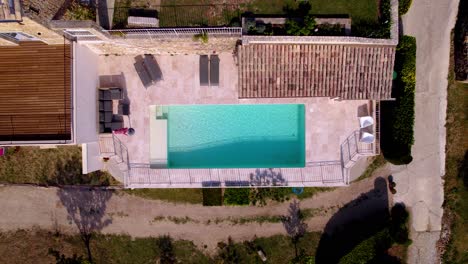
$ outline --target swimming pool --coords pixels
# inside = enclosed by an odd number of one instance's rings
[[[163,118],[167,119],[167,167],[172,168],[262,168],[285,167],[305,167],[305,107],[301,104],[257,104],[255,105],[188,105],[164,106],[164,113]]]

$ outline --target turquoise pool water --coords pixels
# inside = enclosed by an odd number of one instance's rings
[[[261,168],[284,167],[305,167],[305,107],[301,104],[277,104],[261,105],[192,105],[170,106],[164,107],[168,124],[168,168]]]

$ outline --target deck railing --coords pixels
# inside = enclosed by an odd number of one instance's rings
[[[126,181],[127,187],[134,188],[140,188],[160,186],[161,187],[204,187],[208,188],[213,187],[260,187],[303,186],[335,186],[342,185],[345,181],[343,173],[342,166],[340,161],[332,161],[328,162],[317,162],[307,163],[306,167],[302,168],[262,168],[244,169],[240,168],[226,169],[151,169],[149,164],[130,164],[130,169]]]
[[[127,169],[128,170],[130,170],[129,156],[127,147],[120,141],[120,139],[113,134],[112,133],[112,137],[114,148],[114,152],[115,154],[118,158],[120,163],[123,163]]]
[[[342,143],[340,147],[341,149],[341,153],[343,164],[345,168],[349,161],[353,161],[354,158],[358,155],[375,155],[375,150],[374,143],[364,143],[359,141],[360,131],[356,130]]]
[[[380,101],[376,101],[375,104],[375,144],[375,153],[376,155],[380,154],[381,150],[380,152]]]
[[[163,28],[141,29],[131,29],[113,30],[109,30],[103,31],[108,33],[113,38],[124,38],[128,39],[143,38],[155,39],[162,38],[173,38],[192,37],[197,35],[206,34],[210,37],[212,36],[227,37],[241,37],[242,33],[242,27],[208,27],[206,28]]]

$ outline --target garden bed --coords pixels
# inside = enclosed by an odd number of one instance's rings
[[[137,8],[149,9],[157,12],[156,16],[159,20],[160,27],[184,27],[241,26],[241,16],[246,14],[277,15],[292,17],[300,17],[310,13],[317,17],[323,16],[338,17],[346,16],[352,19],[352,27],[357,29],[353,35],[366,37],[385,38],[390,37],[390,0],[358,0],[354,1],[340,0],[333,1],[323,0],[311,0],[307,6],[300,6],[302,1],[286,0],[276,0],[272,1],[256,0],[225,1],[221,4],[215,0],[162,0],[160,5],[153,5],[143,1],[116,0],[115,4],[113,25],[114,29],[126,28],[129,10]],[[343,32],[337,32],[336,28],[327,27],[321,28],[325,35],[337,35]]]

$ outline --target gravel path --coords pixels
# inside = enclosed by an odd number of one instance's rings
[[[412,150],[414,161],[406,167],[394,167],[394,175],[398,193],[394,197],[395,202],[403,202],[411,209],[412,223],[412,238],[414,242],[409,251],[408,263],[438,263],[435,244],[440,235],[443,198],[443,176],[445,172],[445,147],[446,133],[445,129],[448,67],[450,46],[450,33],[454,26],[459,0],[415,0],[409,11],[403,18],[403,30],[404,34],[415,36],[417,41],[417,60],[415,108],[416,117],[415,122],[415,143]]]
[[[25,229],[36,227],[68,233],[78,231],[77,226],[84,228],[96,228],[107,234],[128,234],[135,237],[154,236],[169,234],[175,238],[191,240],[201,248],[206,244],[209,251],[214,249],[218,241],[225,240],[229,235],[235,240],[252,239],[254,235],[259,237],[285,233],[282,223],[266,223],[262,225],[255,222],[240,224],[234,224],[228,219],[252,218],[259,216],[272,216],[287,215],[289,203],[274,204],[263,207],[250,206],[246,207],[227,206],[223,207],[204,207],[200,205],[176,204],[159,201],[148,200],[125,194],[116,195],[108,191],[90,191],[86,189],[77,190],[23,186],[5,186],[0,188],[0,211],[3,215],[0,219],[0,230],[7,230]],[[376,176],[354,184],[347,188],[339,188],[329,192],[321,193],[309,199],[301,200],[300,205],[301,209],[311,208],[315,215],[307,220],[308,231],[322,231],[330,218],[340,207],[364,193],[373,189]],[[79,208],[94,208],[90,215],[81,213]],[[175,223],[178,221],[186,221],[186,223]]]

